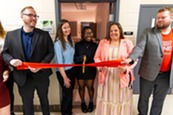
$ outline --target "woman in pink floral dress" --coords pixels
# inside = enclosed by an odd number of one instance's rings
[[[133,71],[132,70],[136,62],[131,66],[129,65],[114,67],[98,67],[98,72],[99,72],[98,76],[99,80],[97,98],[96,110],[95,114],[98,115],[132,115],[132,95],[133,91],[132,90],[131,85],[134,79]],[[123,30],[120,24],[118,23],[112,23],[110,26],[109,30],[109,34],[107,38],[101,40],[98,47],[94,58],[95,62],[99,62],[113,60],[122,60],[128,57],[128,56],[131,52],[134,46],[131,40],[125,38],[123,34]]]

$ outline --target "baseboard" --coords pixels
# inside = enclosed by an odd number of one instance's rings
[[[60,112],[60,105],[51,105],[49,106],[50,112]],[[23,112],[22,105],[14,105],[14,111],[17,112]],[[37,112],[41,112],[41,106],[39,105],[34,105],[34,111]],[[74,106],[73,104],[73,108],[80,108],[80,105],[79,104],[75,104]]]

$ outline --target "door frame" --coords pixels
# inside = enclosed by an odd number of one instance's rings
[[[61,6],[60,8],[60,3],[66,3],[77,2],[82,3],[80,2],[86,3],[84,2],[97,3],[114,3],[114,7],[113,5],[114,9],[114,12],[113,10],[114,14],[114,18],[113,21],[116,22],[120,21],[119,20],[119,12],[120,0],[106,0],[108,1],[102,0],[54,0],[55,2],[55,27],[57,28],[58,23],[61,18],[61,8],[60,10]]]

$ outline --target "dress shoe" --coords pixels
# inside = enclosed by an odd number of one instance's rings
[[[81,104],[81,108],[82,112],[87,113],[88,112],[87,107],[85,102],[82,102]]]
[[[92,112],[94,107],[93,102],[90,101],[88,107],[88,112]]]
[[[15,115],[15,113],[13,112],[11,112],[11,115]]]

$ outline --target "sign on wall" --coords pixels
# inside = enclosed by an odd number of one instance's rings
[[[40,21],[40,27],[41,29],[49,32],[49,34],[53,35],[54,34],[53,25],[53,21],[51,20],[42,20],[44,21]]]

